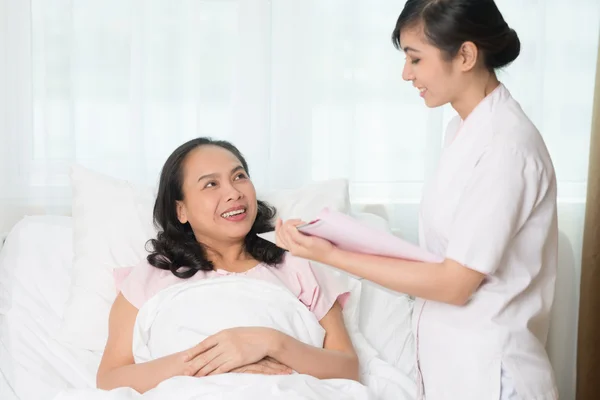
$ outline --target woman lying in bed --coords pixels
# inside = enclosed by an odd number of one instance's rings
[[[358,359],[343,322],[342,306],[347,294],[337,291],[323,279],[318,280],[309,262],[292,256],[269,242],[259,238],[255,234],[273,230],[274,209],[256,199],[255,189],[249,177],[247,164],[240,152],[230,143],[199,138],[184,144],[174,151],[163,167],[153,216],[161,231],[156,239],[150,240],[153,250],[145,262],[134,268],[121,286],[121,290],[112,307],[109,320],[109,336],[97,376],[97,387],[108,390],[119,387],[130,387],[143,393],[167,379],[178,375],[203,376],[231,372],[286,374],[293,370],[320,378],[344,378],[358,380]],[[243,274],[249,277],[284,285],[315,315],[326,332],[323,348],[312,347],[272,328],[240,327],[219,332],[186,351],[136,365],[132,351],[133,329],[138,311],[147,300],[162,289],[186,279],[193,280],[215,278],[231,274]],[[211,307],[199,303],[197,307]]]

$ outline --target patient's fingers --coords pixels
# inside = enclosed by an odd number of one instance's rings
[[[237,368],[229,372],[236,373],[248,373],[253,374],[276,375],[287,375],[292,373],[292,370],[288,367],[270,358],[266,358],[256,363]]]
[[[205,365],[201,367],[195,375],[195,376],[200,377],[220,373],[216,372],[226,363],[226,357],[224,354],[220,354]]]
[[[213,335],[208,337],[203,341],[186,351],[186,357],[189,362],[203,353],[211,349],[216,346],[218,342],[217,338]]]
[[[263,365],[251,365],[237,370],[233,370],[230,372],[239,373],[257,374],[268,375],[288,375],[292,373],[284,370],[267,367]]]
[[[220,356],[222,355],[221,349],[214,347],[206,352],[201,354],[189,361],[186,367],[186,375],[191,376],[203,376],[198,373],[204,368],[209,369],[208,365],[212,362],[214,366],[214,361]],[[218,367],[218,363],[213,369]]]
[[[226,373],[232,371],[235,367],[236,369],[236,364],[232,361],[227,361],[215,369],[210,373],[207,375],[216,375]]]
[[[268,371],[270,370],[275,372],[286,373],[291,373],[291,368],[274,360],[269,358],[265,358],[257,363],[261,366],[263,371]]]

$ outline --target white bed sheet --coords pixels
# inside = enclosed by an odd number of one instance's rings
[[[19,400],[1,370],[0,371],[0,398],[3,400]],[[1,347],[0,349],[0,353],[1,355],[3,350]]]
[[[0,370],[6,382],[6,386],[11,388],[14,396],[21,400],[51,399],[62,389],[71,387],[84,388],[95,384],[93,379],[100,357],[87,351],[72,349],[63,346],[52,339],[52,334],[29,316],[25,316],[21,313],[14,313],[11,318],[0,322],[2,331],[0,335]],[[0,398],[4,400],[4,393],[0,391]]]
[[[0,399],[15,397],[22,400],[50,399],[61,389],[69,387],[87,387],[94,384],[93,377],[100,359],[99,355],[63,346],[53,339],[60,326],[63,310],[68,294],[72,253],[72,231],[70,218],[60,217],[27,217],[14,229],[0,256],[0,334],[0,374],[2,381],[0,388]],[[39,259],[46,261],[42,268],[30,268],[34,264],[39,266]]]

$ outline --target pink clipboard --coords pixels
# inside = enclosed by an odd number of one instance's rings
[[[320,237],[331,242],[341,249],[352,252],[390,257],[423,262],[442,262],[443,258],[433,254],[420,247],[383,230],[372,227],[348,215],[325,208],[313,221],[297,227],[299,231],[305,234]]]

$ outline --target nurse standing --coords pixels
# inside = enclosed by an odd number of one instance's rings
[[[444,148],[436,173],[424,190],[420,213],[420,245],[445,259],[440,263],[419,263],[342,251],[323,239],[302,235],[295,227],[302,221],[292,220],[277,224],[277,244],[295,255],[333,266],[400,292],[416,296],[413,314],[413,328],[416,341],[420,396],[430,400],[557,399],[558,395],[551,366],[545,348],[556,275],[558,238],[555,171],[541,135],[505,86],[498,81],[495,70],[504,67],[516,59],[521,49],[517,33],[507,25],[493,0],[408,0],[398,19],[393,35],[394,44],[407,55],[402,78],[413,83],[428,107],[437,107],[450,103],[458,115],[450,122],[446,132]]]

